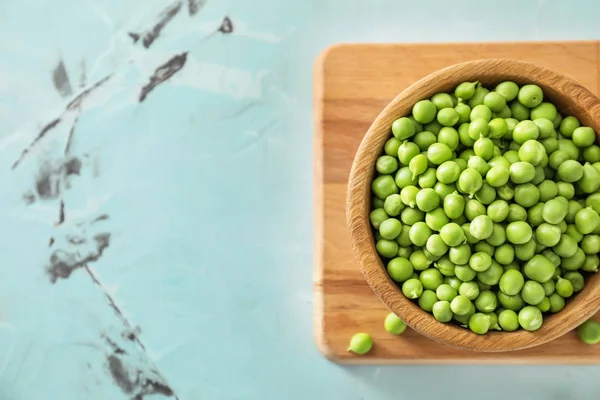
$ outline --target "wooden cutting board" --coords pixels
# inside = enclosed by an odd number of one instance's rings
[[[388,311],[371,290],[358,269],[351,248],[345,220],[345,201],[347,180],[354,154],[371,123],[386,104],[410,84],[437,69],[460,62],[484,58],[509,58],[528,61],[569,75],[597,94],[600,90],[599,72],[600,41],[584,42],[490,43],[455,44],[390,44],[386,45],[356,44],[338,45],[324,51],[316,62],[314,72],[314,241],[314,337],[319,350],[329,359],[341,363],[370,364],[415,363],[556,364],[600,364],[600,345],[592,346],[581,343],[573,332],[542,346],[516,352],[500,353],[476,353],[443,345],[426,338],[409,329],[401,336],[390,335],[384,330],[383,321]],[[363,357],[346,352],[349,339],[356,332],[369,332],[373,337],[375,344],[371,352]]]

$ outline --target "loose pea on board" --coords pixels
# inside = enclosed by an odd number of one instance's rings
[[[475,80],[461,83],[450,93],[439,93],[415,103],[410,115],[399,116],[391,125],[389,136],[373,168],[371,221],[377,250],[390,276],[404,294],[441,323],[457,324],[482,336],[491,330],[516,331],[520,329],[535,331],[541,327],[545,316],[562,311],[569,299],[585,288],[585,276],[598,272],[600,244],[600,146],[596,145],[596,131],[580,123],[576,116],[562,114],[539,86],[532,83],[521,86],[513,82],[499,82],[493,87],[485,87]],[[589,342],[600,341],[599,327],[590,322],[581,326],[580,333]],[[384,324],[389,332],[403,332],[403,322],[392,313]],[[354,347],[360,352],[370,349],[369,338],[359,335]]]

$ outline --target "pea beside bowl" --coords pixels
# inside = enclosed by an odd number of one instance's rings
[[[423,78],[406,89],[387,105],[375,120],[367,132],[356,154],[349,177],[346,210],[351,242],[360,269],[371,288],[387,307],[416,331],[432,339],[445,344],[474,351],[495,352],[512,351],[541,345],[574,329],[600,309],[600,274],[594,274],[587,279],[584,289],[570,299],[562,311],[544,318],[542,328],[532,332],[521,330],[514,332],[490,332],[484,335],[479,335],[457,325],[440,322],[402,294],[401,290],[388,274],[375,248],[374,236],[369,219],[371,203],[371,184],[373,180],[375,163],[390,135],[390,128],[394,120],[410,114],[414,104],[437,93],[452,91],[461,82],[478,81],[485,86],[493,86],[504,81],[513,81],[520,85],[531,84],[538,85],[547,97],[563,115],[572,115],[578,118],[582,123],[600,133],[600,99],[574,80],[555,72],[526,62],[503,59],[488,59],[461,63],[437,71]]]

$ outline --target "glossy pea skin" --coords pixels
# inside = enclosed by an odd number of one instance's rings
[[[512,222],[507,225],[506,230],[507,238],[511,243],[516,244],[523,244],[527,242],[531,239],[532,235],[532,230],[530,226],[526,223],[521,221],[515,221],[517,222]]]
[[[428,100],[421,100],[416,103],[413,107],[412,114],[413,118],[418,122],[422,124],[426,124],[434,120],[436,115],[437,109],[435,105],[432,101]]]
[[[535,331],[539,329],[542,325],[543,321],[542,313],[537,307],[531,306],[527,306],[522,308],[518,314],[518,318],[519,324],[524,330],[529,331]]]
[[[517,270],[512,270],[512,269],[504,272],[500,279],[499,284],[500,289],[504,294],[513,296],[519,293],[523,287],[525,280],[521,272]]]
[[[579,147],[582,148],[588,147],[595,143],[596,139],[596,133],[592,128],[588,127],[578,127],[573,131],[572,138],[574,144]]]
[[[553,263],[545,256],[540,254],[536,254],[527,262],[523,268],[525,275],[530,279],[539,283],[544,283],[551,279],[555,271],[555,267]]]
[[[588,234],[593,232],[600,224],[600,217],[596,211],[594,211],[592,207],[586,207],[577,212],[575,216],[575,225],[578,231],[583,234]]]
[[[384,200],[390,195],[395,194],[399,192],[399,188],[395,183],[393,178],[388,175],[382,175],[375,178],[371,186],[373,192],[379,199]]]
[[[411,137],[415,134],[415,127],[411,120],[405,117],[403,117],[396,120],[392,123],[392,132],[394,136],[399,140],[405,140]]]
[[[491,322],[490,317],[482,313],[474,313],[470,318],[468,324],[470,330],[475,333],[481,335],[487,333],[490,327]]]
[[[554,181],[550,180],[544,180],[538,187],[540,194],[540,201],[545,202],[558,196],[558,186]]]
[[[539,201],[540,195],[539,189],[535,185],[531,183],[526,183],[515,186],[515,195],[514,199],[516,203],[526,208],[531,207]]]
[[[501,312],[498,317],[498,322],[503,331],[510,332],[516,331],[519,327],[518,317],[516,312],[512,310],[508,309]]]
[[[545,292],[543,287],[540,283],[530,280],[525,283],[521,291],[521,296],[526,303],[532,305],[536,305],[540,303],[545,297]]]
[[[386,317],[384,321],[384,327],[387,332],[394,335],[400,335],[405,332],[407,327],[406,323],[393,313],[389,313]]]
[[[535,167],[527,162],[517,162],[510,165],[510,181],[516,184],[520,184],[527,183],[533,180],[535,176]]]
[[[383,203],[383,208],[389,216],[398,216],[405,207],[404,203],[403,203],[400,194],[394,194],[387,197]]]
[[[564,136],[568,138],[571,138],[576,128],[580,127],[580,123],[578,119],[572,116],[567,116],[561,121],[559,129],[560,133]]]
[[[363,355],[369,352],[373,345],[373,341],[371,337],[368,333],[358,333],[353,335],[350,341],[349,348],[348,346],[347,351],[352,352],[359,355]]]
[[[541,88],[538,86],[533,84],[529,84],[521,87],[518,93],[518,99],[520,103],[529,108],[533,108],[537,106],[542,103],[544,97]]]
[[[600,323],[591,319],[586,321],[578,327],[577,332],[579,339],[583,342],[590,345],[594,345],[600,342]]]
[[[475,198],[480,202],[485,205],[488,205],[492,203],[496,198],[496,190],[486,182],[483,182],[482,186],[479,191],[478,190],[475,194]]]
[[[456,191],[451,194],[447,195],[444,199],[443,204],[443,208],[446,215],[451,219],[455,219],[462,215],[465,209],[466,201],[465,203],[464,197],[460,195]]]
[[[383,208],[378,208],[370,212],[370,220],[372,225],[375,229],[379,229],[380,226],[382,222],[388,219],[388,215]]]
[[[418,133],[414,136],[413,141],[418,146],[421,151],[427,151],[429,147],[437,141],[437,137],[433,132],[429,131],[423,131]]]

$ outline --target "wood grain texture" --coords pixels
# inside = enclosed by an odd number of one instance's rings
[[[506,43],[484,44],[396,45],[343,45],[330,48],[315,63],[315,240],[314,287],[315,339],[320,350],[330,359],[345,363],[594,363],[600,362],[600,346],[587,346],[580,343],[572,332],[541,346],[519,351],[496,353],[483,353],[464,350],[440,344],[412,331],[398,337],[387,334],[383,328],[383,319],[388,311],[369,287],[355,262],[346,225],[345,209],[346,185],[354,155],[367,130],[380,112],[392,99],[409,86],[429,73],[459,62],[485,58],[510,58],[530,61],[565,74],[594,92],[598,93],[598,56],[600,45],[596,42],[573,42],[569,43]],[[372,334],[376,343],[372,352],[366,356],[358,357],[345,351],[351,334],[364,330]],[[587,111],[600,112],[594,103]],[[585,110],[574,108],[575,114],[585,114]],[[562,104],[563,107],[575,107],[574,104]],[[551,92],[550,97],[559,93]]]

